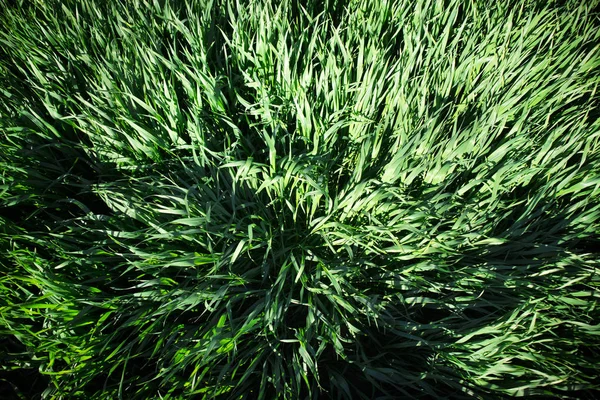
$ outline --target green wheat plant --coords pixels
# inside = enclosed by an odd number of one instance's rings
[[[598,1],[329,0],[304,2],[271,0],[0,0],[0,397],[20,399],[486,399],[526,396],[593,398],[600,370],[600,16]]]

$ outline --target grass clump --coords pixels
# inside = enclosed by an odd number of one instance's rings
[[[230,0],[0,1],[0,173],[0,353],[3,390],[17,398],[146,399],[151,398],[288,399],[499,398],[511,395],[591,396],[597,386],[599,346],[600,140],[600,28],[597,2],[384,1],[236,1]]]

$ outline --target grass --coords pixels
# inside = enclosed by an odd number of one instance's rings
[[[597,1],[531,1],[387,0],[297,2],[224,0],[0,1],[0,383],[0,395],[6,398],[91,399],[290,399],[505,398],[509,396],[594,397],[600,373],[600,120],[600,18]]]

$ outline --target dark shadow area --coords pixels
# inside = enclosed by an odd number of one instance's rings
[[[23,399],[34,400],[41,399],[41,394],[47,387],[49,382],[49,378],[42,375],[38,369],[34,368],[21,368],[13,370],[0,370],[0,398],[4,400],[12,400]],[[26,348],[17,339],[12,336],[4,336],[0,338],[0,363],[7,367],[13,363],[13,360],[20,359],[27,361],[21,356],[26,352]]]

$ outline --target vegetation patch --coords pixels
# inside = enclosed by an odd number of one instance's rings
[[[273,0],[0,0],[0,397],[20,399],[298,399],[501,398],[533,395],[581,398],[596,397],[600,372],[600,120],[600,18],[598,1],[331,0],[302,2]]]

